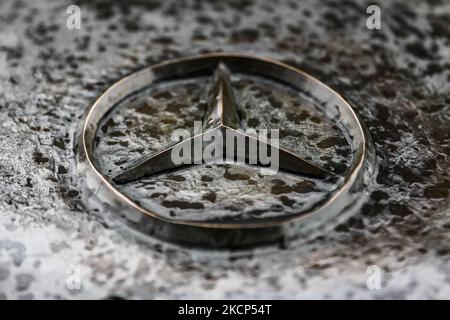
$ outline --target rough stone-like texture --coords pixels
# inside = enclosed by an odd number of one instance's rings
[[[0,1],[0,298],[411,298],[448,298],[450,294],[450,241],[449,183],[450,71],[450,4],[446,1],[390,1],[382,4],[382,30],[367,30],[366,24],[367,1],[305,1],[216,1],[212,2],[188,1],[78,1],[82,11],[82,30],[66,29],[66,2],[34,1]],[[222,252],[208,252],[173,246],[149,239],[142,241],[122,230],[106,213],[95,209],[82,200],[83,182],[76,168],[76,137],[82,115],[95,98],[113,82],[133,71],[168,58],[186,56],[206,51],[240,52],[270,56],[298,66],[334,88],[350,101],[366,123],[374,141],[378,157],[379,173],[370,192],[370,199],[357,214],[328,234],[321,235],[300,247],[278,247],[231,256]],[[381,290],[368,290],[366,268],[374,263],[382,269]],[[77,290],[77,271],[81,271],[81,289]]]

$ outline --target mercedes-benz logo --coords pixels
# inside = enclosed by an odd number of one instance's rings
[[[193,243],[232,246],[271,241],[299,231],[316,228],[342,214],[358,197],[355,193],[369,167],[370,145],[366,130],[349,104],[337,93],[319,81],[295,68],[272,59],[230,54],[207,54],[195,57],[164,62],[128,76],[114,85],[99,97],[87,114],[80,140],[84,162],[99,182],[94,188],[102,187],[133,207],[150,218],[136,225],[146,226],[167,238]],[[184,134],[173,134],[177,130],[183,130]]]
[[[224,64],[219,64],[215,71],[210,91],[207,95],[209,99],[203,123],[203,131],[194,136],[155,153],[150,154],[136,160],[131,164],[129,169],[114,176],[113,181],[119,183],[125,183],[164,171],[177,169],[187,164],[195,164],[196,155],[192,154],[185,163],[177,163],[173,158],[175,148],[183,148],[183,145],[188,145],[190,151],[194,153],[195,139],[199,140],[201,149],[198,153],[202,155],[206,144],[203,143],[206,135],[224,137],[228,134],[234,134],[243,147],[242,162],[248,163],[251,156],[251,148],[247,147],[253,143],[257,148],[269,150],[278,157],[277,161],[280,169],[322,179],[335,175],[321,168],[282,148],[275,147],[262,140],[239,131],[242,127],[238,112],[240,108],[235,100],[229,72]],[[235,146],[234,139],[224,139],[220,142],[223,149],[222,153],[226,161],[232,162],[241,160],[236,155],[239,148]],[[230,146],[231,141],[233,148],[233,153],[227,152]],[[202,157],[202,161],[196,164],[208,162]],[[254,165],[261,165],[260,161],[255,161]]]

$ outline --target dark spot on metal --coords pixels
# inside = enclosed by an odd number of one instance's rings
[[[179,182],[184,181],[186,181],[186,178],[182,176],[178,175],[170,175],[169,174],[168,179]]]
[[[224,174],[224,178],[231,180],[249,180],[250,177],[249,176],[244,174],[236,173],[235,174],[231,173],[227,170]]]
[[[168,201],[166,200],[161,203],[164,207],[170,208],[189,209],[202,209],[204,208],[204,204],[200,202],[193,202],[178,200]]]
[[[215,192],[209,192],[205,194],[202,197],[202,199],[212,202],[216,202],[217,196]]]
[[[33,153],[33,157],[34,161],[38,164],[43,164],[48,162],[49,160],[49,158],[45,156],[44,155],[44,154],[37,150],[36,149]]]
[[[209,176],[204,175],[201,177],[201,181],[206,182],[210,182],[214,180],[213,178]]]

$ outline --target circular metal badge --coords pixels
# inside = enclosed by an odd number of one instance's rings
[[[137,72],[117,82],[98,98],[87,114],[80,138],[83,166],[89,170],[88,181],[98,194],[108,194],[104,201],[110,204],[119,204],[121,211],[135,227],[148,233],[179,242],[212,246],[238,247],[274,241],[296,236],[327,225],[334,225],[360,197],[364,174],[370,172],[371,146],[367,132],[352,108],[341,96],[320,81],[289,65],[270,59],[251,56],[217,53],[164,62]],[[135,209],[131,217],[125,206]]]

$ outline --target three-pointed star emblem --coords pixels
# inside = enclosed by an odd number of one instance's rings
[[[184,163],[180,164],[174,162],[172,158],[173,150],[188,144],[192,146],[199,141],[204,141],[205,135],[213,135],[219,132],[222,136],[226,136],[226,131],[230,131],[247,146],[252,144],[278,154],[279,164],[279,169],[292,173],[322,179],[326,179],[336,175],[316,165],[309,162],[297,155],[269,142],[247,133],[242,130],[241,121],[239,114],[239,106],[234,93],[230,73],[225,64],[219,63],[212,77],[211,83],[206,93],[208,101],[203,121],[202,131],[189,138],[173,144],[162,150],[139,158],[128,163],[128,168],[112,177],[113,181],[120,184],[130,182],[162,172],[176,170],[191,164]],[[249,164],[250,148],[246,147],[243,155],[239,156],[234,152],[230,154],[227,150],[228,139],[223,142],[223,153],[227,161],[245,163]],[[255,165],[264,166],[259,160]],[[189,148],[190,151],[196,148]],[[202,148],[206,147],[203,143]]]

